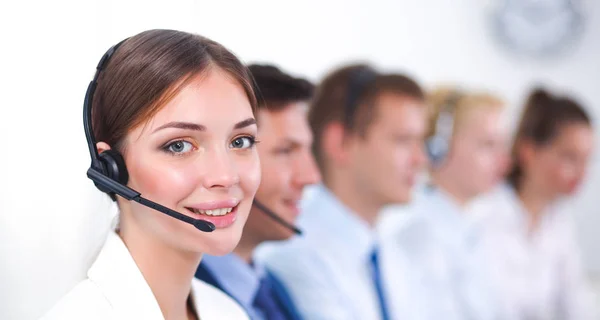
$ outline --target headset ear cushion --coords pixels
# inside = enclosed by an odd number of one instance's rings
[[[426,143],[426,150],[429,158],[432,165],[437,166],[441,164],[445,158],[448,152],[449,147],[447,141],[439,136],[435,135],[428,139]]]
[[[110,178],[120,183],[121,184],[126,185],[128,181],[128,174],[125,162],[122,156],[118,151],[111,149],[106,150],[99,154],[99,158],[103,165],[105,170],[106,175]]]

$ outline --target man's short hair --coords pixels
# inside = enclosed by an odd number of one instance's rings
[[[259,101],[258,108],[265,108],[270,111],[277,111],[282,109],[290,103],[301,102],[309,102],[313,96],[314,90],[314,85],[309,81],[303,78],[293,76],[284,72],[274,65],[256,64],[251,64],[248,67],[254,79],[255,92]]]
[[[375,104],[379,96],[386,93],[396,94],[421,101],[425,101],[425,93],[416,81],[405,75],[396,73],[388,74],[382,74],[365,64],[352,64],[335,70],[327,75],[316,89],[309,111],[309,122],[314,136],[313,151],[321,172],[324,172],[324,157],[322,153],[321,142],[323,132],[328,125],[334,121],[343,124],[346,134],[357,134],[363,137],[367,132],[369,127],[375,118],[376,109]]]

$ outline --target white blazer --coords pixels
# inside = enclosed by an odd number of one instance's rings
[[[151,290],[123,242],[115,232],[110,232],[108,237],[99,255],[87,273],[88,278],[79,283],[44,316],[41,320],[51,320],[58,319],[62,320],[99,319],[128,319],[165,320]],[[192,283],[192,296],[199,318],[203,320],[240,319],[245,320],[249,319],[244,310],[233,300],[217,289],[195,278]]]

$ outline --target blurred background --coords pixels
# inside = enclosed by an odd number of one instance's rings
[[[589,0],[576,1],[556,0],[397,0],[211,1],[175,0],[167,1],[5,1],[0,4],[0,32],[2,36],[0,67],[1,108],[0,129],[0,319],[36,319],[84,276],[105,236],[114,208],[84,175],[89,163],[81,117],[84,94],[99,59],[106,49],[126,37],[147,29],[169,28],[198,33],[218,41],[233,51],[245,62],[269,62],[316,82],[332,68],[351,61],[368,61],[383,70],[404,72],[414,77],[426,88],[445,83],[456,83],[466,88],[489,90],[508,101],[513,126],[526,94],[535,85],[545,85],[551,90],[570,94],[586,106],[597,124],[600,104],[600,2]],[[583,250],[585,265],[591,280],[600,293],[600,218],[599,211],[600,161],[595,155],[583,187],[570,206],[577,222],[578,238]]]

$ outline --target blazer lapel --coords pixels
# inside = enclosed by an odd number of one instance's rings
[[[129,252],[126,246],[116,233],[110,232],[99,255],[93,265],[88,271],[88,279],[97,286],[114,309],[118,319],[133,319],[164,320],[161,310],[150,288]]]
[[[196,274],[195,272],[195,277],[202,281],[211,285],[223,292],[233,299],[241,306],[244,306],[240,301],[229,292],[223,288],[223,287],[210,270],[205,263],[201,263],[197,269]]]
[[[195,272],[195,277],[217,288],[222,291],[224,291],[224,290],[221,285],[216,279],[212,272],[208,269],[204,263],[201,263],[197,269],[196,274]]]

